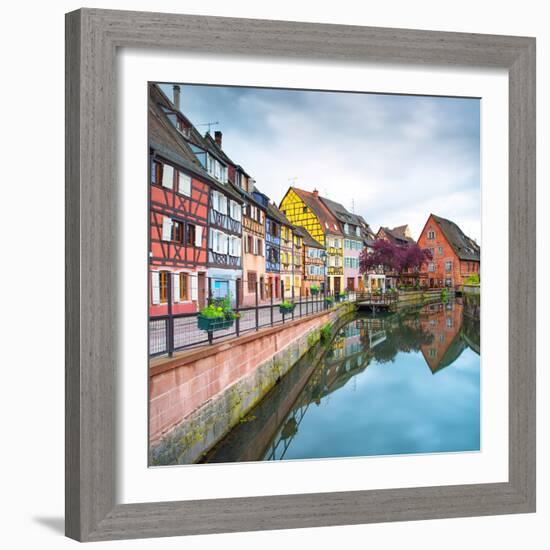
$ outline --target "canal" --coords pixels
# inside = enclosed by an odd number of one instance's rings
[[[331,341],[315,345],[245,418],[200,461],[205,462],[227,462],[324,458],[442,452],[477,451],[480,447],[480,393],[479,320],[459,298],[445,303],[433,304],[384,315],[356,314],[340,327]]]

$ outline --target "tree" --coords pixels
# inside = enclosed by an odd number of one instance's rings
[[[361,253],[359,258],[360,272],[363,274],[375,268],[381,267],[386,271],[392,271],[401,274],[411,269],[418,273],[422,264],[432,259],[431,252],[427,249],[420,248],[417,243],[412,243],[406,246],[401,246],[383,239],[377,239],[374,243],[371,252],[365,247]]]

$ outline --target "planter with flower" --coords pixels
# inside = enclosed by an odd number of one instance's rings
[[[312,296],[314,296],[318,295],[319,291],[319,286],[315,285],[311,285],[310,290]]]
[[[279,307],[280,313],[284,315],[292,313],[294,311],[295,305],[294,303],[288,301],[284,301],[279,304]]]
[[[197,324],[198,328],[209,332],[219,330],[223,330],[232,327],[238,315],[232,310],[229,298],[215,300],[215,301],[201,310],[197,317]]]
[[[325,298],[325,302],[328,307],[331,307],[333,305],[334,301],[334,297],[330,296],[326,296]]]

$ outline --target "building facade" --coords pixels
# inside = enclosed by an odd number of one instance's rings
[[[149,256],[149,312],[151,316],[196,312],[207,303],[207,293],[208,197],[212,183],[167,116],[163,107],[168,104],[165,97],[154,86],[150,88],[148,125],[150,165]]]
[[[302,268],[301,272],[302,284],[302,296],[307,297],[311,296],[311,287],[314,286],[320,290],[324,285],[326,274],[325,262],[326,254],[324,246],[314,239],[311,236],[304,228],[295,225],[294,234],[301,236],[302,246],[301,254],[302,258]]]
[[[338,221],[322,201],[317,190],[310,192],[294,187],[290,187],[280,204],[280,209],[293,224],[302,227],[307,230],[310,236],[325,247],[326,257],[326,278],[323,286],[330,292],[338,293],[344,290],[344,259],[343,234]]]
[[[372,232],[363,217],[350,212],[341,204],[323,197],[321,200],[334,216],[338,220],[343,237],[343,264],[344,290],[350,291],[363,290],[363,278],[360,273],[359,258],[365,244],[365,240],[372,237]]]
[[[475,241],[463,233],[459,226],[450,220],[431,214],[428,219],[419,237],[418,244],[421,248],[429,249],[432,255],[432,260],[423,265],[422,270],[425,275],[422,280],[423,285],[432,288],[446,287],[459,289],[467,277],[480,274],[480,247]]]

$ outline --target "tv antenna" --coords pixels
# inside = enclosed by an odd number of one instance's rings
[[[208,128],[207,132],[210,133],[211,129],[212,126],[219,125],[219,121],[215,121],[213,122],[201,123],[196,125],[197,127],[200,126],[208,126]]]
[[[292,177],[287,180],[292,184],[290,185],[294,185],[298,179],[298,177]]]

